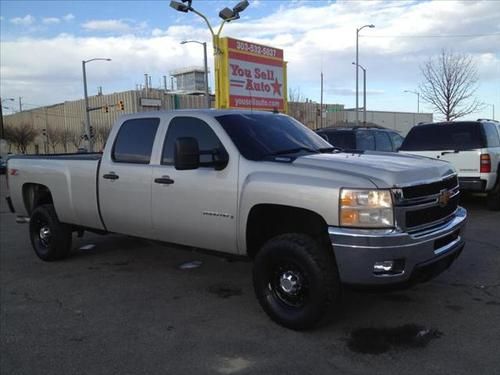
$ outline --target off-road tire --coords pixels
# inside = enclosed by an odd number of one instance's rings
[[[45,204],[37,207],[31,214],[29,226],[30,238],[34,251],[39,258],[45,261],[51,261],[63,259],[69,255],[71,249],[72,239],[72,233],[71,226],[60,222],[57,216],[54,208],[52,204]]]
[[[273,321],[285,327],[296,330],[305,330],[313,327],[330,315],[333,307],[337,305],[341,291],[341,286],[332,250],[321,241],[317,241],[309,236],[304,234],[291,233],[277,236],[266,242],[255,258],[253,270],[253,283],[257,299],[264,310]],[[292,277],[296,271],[303,286],[302,295],[298,297],[286,293],[281,281],[284,276],[289,275],[287,268],[292,269]]]

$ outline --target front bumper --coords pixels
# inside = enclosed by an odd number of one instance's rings
[[[393,230],[370,230],[329,227],[329,235],[337,262],[340,279],[344,284],[365,285],[370,286],[400,284],[422,278],[423,273],[430,279],[446,269],[460,253],[465,244],[463,236],[467,219],[467,211],[459,206],[452,219],[442,225],[412,233],[406,233]],[[374,271],[374,265],[378,262],[394,261],[400,267],[394,271],[380,274]]]

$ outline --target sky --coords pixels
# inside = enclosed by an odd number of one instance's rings
[[[417,96],[404,90],[417,91],[422,78],[419,67],[430,58],[438,55],[442,49],[471,55],[476,63],[479,76],[477,99],[486,104],[480,112],[470,115],[466,119],[491,118],[494,104],[498,120],[500,116],[500,1],[353,1],[249,0],[250,6],[241,14],[241,18],[226,25],[222,35],[281,48],[288,63],[288,87],[305,99],[320,101],[320,72],[324,74],[324,102],[343,104],[348,108],[355,107],[355,56],[356,28],[373,23],[376,28],[365,28],[359,34],[359,63],[367,69],[367,108],[371,110],[415,112],[417,108]],[[22,97],[23,109],[83,98],[81,61],[96,57],[112,58],[110,62],[97,61],[87,65],[89,94],[96,95],[98,85],[107,93],[133,89],[144,81],[144,73],[151,74],[154,87],[162,87],[163,76],[178,68],[203,65],[202,46],[195,44],[180,45],[186,39],[211,42],[210,34],[204,21],[193,13],[182,13],[170,8],[168,0],[146,1],[22,1],[0,0],[0,90],[5,114],[18,110],[18,97]],[[193,7],[207,16],[212,25],[219,26],[218,12],[226,6],[232,8],[238,1],[216,0],[193,0]],[[432,108],[421,101],[420,112],[432,112]],[[362,77],[360,73],[360,106],[362,102]],[[212,72],[213,60],[209,58],[209,67]]]

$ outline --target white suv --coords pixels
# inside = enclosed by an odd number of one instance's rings
[[[500,163],[500,125],[499,121],[478,119],[477,121],[467,121],[420,124],[412,128],[406,137],[399,152],[426,156],[450,162],[458,172],[460,187],[462,191],[483,192],[488,194],[488,205],[490,209],[500,210],[500,181],[499,177]]]

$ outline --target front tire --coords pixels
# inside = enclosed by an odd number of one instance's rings
[[[253,271],[253,280],[255,292],[259,303],[272,320],[283,326],[296,330],[302,330],[312,328],[328,314],[339,298],[341,289],[333,254],[326,246],[322,246],[312,238],[303,234],[285,234],[273,238],[266,243],[256,256]]]
[[[52,204],[45,204],[39,206],[32,212],[29,225],[31,243],[35,252],[39,258],[45,261],[51,261],[63,259],[69,255],[71,249],[72,239],[72,231],[70,226],[59,222],[54,208]]]

